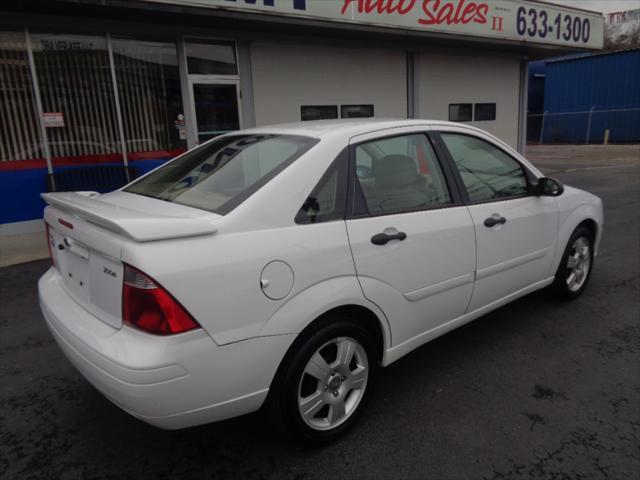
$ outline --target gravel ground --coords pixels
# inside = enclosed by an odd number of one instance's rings
[[[0,269],[0,477],[9,479],[208,478],[311,478],[552,479],[640,479],[640,219],[640,152],[639,148],[565,147],[538,147],[530,149],[530,158],[544,170],[569,184],[589,190],[603,197],[606,213],[605,235],[590,286],[579,301],[564,304],[550,299],[542,292],[535,293],[428,344],[382,371],[373,400],[359,425],[336,444],[312,449],[275,437],[260,414],[181,431],[167,432],[145,425],[112,405],[86,382],[64,358],[44,325],[37,303],[36,280],[48,267],[45,260]]]

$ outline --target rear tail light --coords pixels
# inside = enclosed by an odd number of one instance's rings
[[[52,264],[55,268],[55,261],[53,256],[52,247],[53,240],[51,235],[50,230],[49,224],[45,222],[46,232],[46,238],[48,249],[49,256]]]
[[[128,324],[150,333],[161,335],[169,335],[181,333],[201,327],[182,306],[166,290],[145,274],[129,265],[125,265],[123,284],[123,321]]]

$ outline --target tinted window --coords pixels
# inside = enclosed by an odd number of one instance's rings
[[[341,118],[365,118],[374,117],[374,105],[341,105]]]
[[[304,121],[322,120],[329,119],[338,119],[338,107],[335,105],[330,105],[328,106],[301,106],[301,120]]]
[[[313,138],[299,136],[262,134],[260,135],[238,135],[221,137],[183,155],[129,186],[125,191],[225,214],[249,196],[316,143]]]
[[[361,197],[363,211],[356,211],[356,213],[383,214],[419,210],[452,203],[445,180],[430,143],[424,134],[416,134],[383,139],[358,145],[355,150],[356,196]]]
[[[230,75],[238,75],[238,70],[235,49],[235,45],[231,43],[216,43],[188,41],[185,44],[187,59],[187,66],[189,74],[207,74]]]
[[[319,223],[334,220],[343,219],[346,200],[346,177],[345,166],[346,158],[341,154],[324,175],[302,206],[296,216],[295,221],[300,224]]]
[[[461,134],[443,133],[442,137],[459,171],[471,201],[484,201],[528,194],[528,186],[524,171],[518,162],[498,148],[487,142],[478,138]]]
[[[475,103],[475,121],[491,121],[496,120],[496,103]]]
[[[461,122],[470,121],[472,120],[473,105],[470,103],[466,104],[449,104],[449,121]]]

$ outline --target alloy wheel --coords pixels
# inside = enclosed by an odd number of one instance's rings
[[[298,406],[301,417],[306,425],[316,430],[330,430],[344,423],[356,410],[364,395],[369,375],[369,366],[366,350],[357,340],[349,337],[337,337],[325,343],[315,351],[307,363],[300,380],[298,387]]]
[[[572,292],[576,292],[580,290],[586,281],[591,265],[591,248],[589,240],[585,237],[581,236],[576,239],[572,246],[567,259],[566,270],[566,281],[568,289]]]

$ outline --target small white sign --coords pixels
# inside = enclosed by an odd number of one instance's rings
[[[64,117],[62,112],[43,112],[43,118],[45,127],[50,128],[59,128],[64,127]]]

